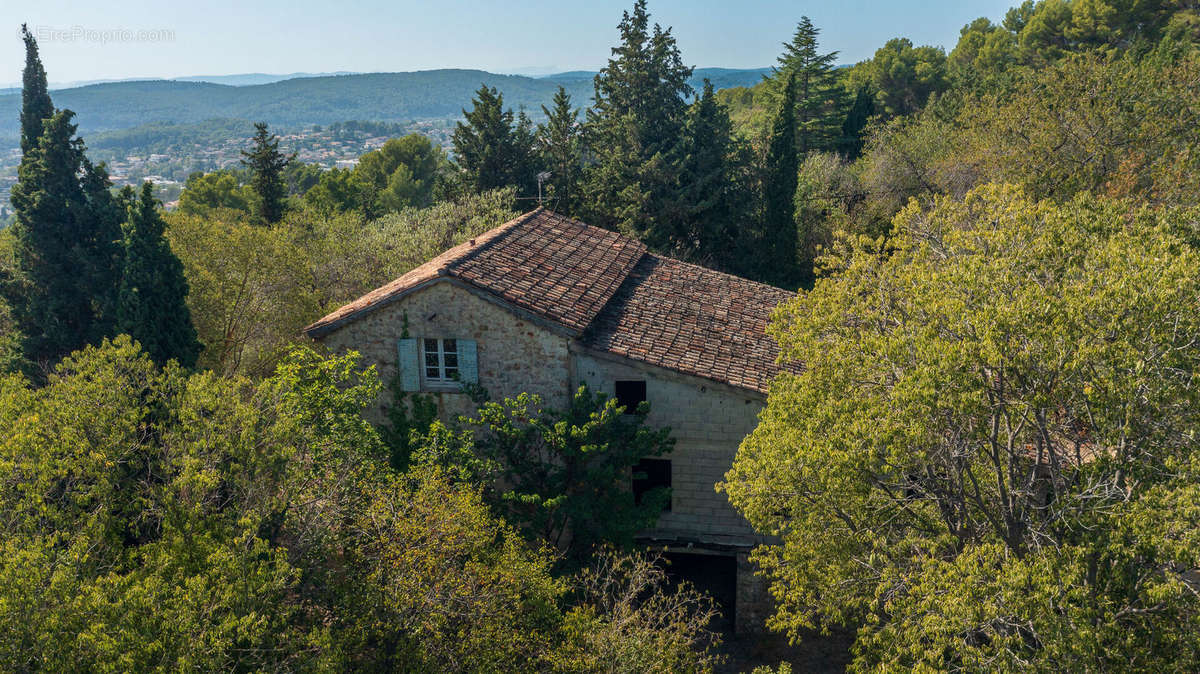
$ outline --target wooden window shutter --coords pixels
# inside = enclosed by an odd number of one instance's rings
[[[418,344],[416,339],[407,338],[398,340],[398,370],[402,390],[406,392],[415,392],[420,390],[420,366],[418,350]]]
[[[457,339],[458,351],[459,375],[462,382],[468,384],[478,384],[478,378],[477,345],[474,340]]]

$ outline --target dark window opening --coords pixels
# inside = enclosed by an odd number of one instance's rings
[[[642,505],[644,500],[651,491],[660,488],[671,489],[671,461],[663,459],[641,459],[633,468],[632,489],[636,505]],[[665,500],[663,511],[671,511],[671,506],[669,493]]]
[[[646,381],[642,380],[626,380],[615,382],[615,396],[619,404],[625,408],[625,413],[630,414],[635,413],[640,403],[647,400],[647,390]]]

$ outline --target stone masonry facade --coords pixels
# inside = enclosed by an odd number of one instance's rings
[[[477,382],[495,399],[536,392],[548,407],[562,409],[580,383],[612,396],[619,381],[643,381],[650,406],[649,424],[670,428],[676,444],[670,456],[671,507],[641,539],[649,546],[672,553],[734,559],[736,596],[733,621],[738,632],[760,630],[770,607],[767,592],[747,558],[752,547],[765,542],[714,488],[731,466],[740,442],[754,429],[765,400],[766,383],[778,371],[777,348],[762,332],[771,310],[788,293],[648,253],[640,245],[539,209],[454,249],[313,324],[305,331],[333,352],[357,351],[387,382],[400,370],[402,338],[471,340],[475,343]],[[421,374],[420,390],[436,398],[440,418],[449,422],[475,411],[467,395],[427,383]],[[385,392],[373,413],[379,421],[389,395]],[[536,260],[521,257],[535,241]]]

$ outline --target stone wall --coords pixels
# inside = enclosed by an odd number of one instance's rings
[[[497,400],[524,392],[539,393],[549,407],[564,408],[568,399],[570,357],[567,338],[525,319],[455,283],[442,280],[349,323],[320,339],[332,352],[358,350],[363,356],[364,365],[376,365],[385,384],[395,375],[398,356],[398,341],[403,335],[404,318],[407,313],[409,337],[471,339],[477,342],[479,382]],[[438,400],[441,417],[447,421],[475,411],[475,405],[462,393],[429,391]],[[382,418],[382,406],[391,399],[386,389],[374,414],[378,420]]]
[[[755,427],[763,402],[758,396],[713,382],[631,362],[577,352],[575,363],[577,377],[592,388],[613,395],[615,380],[645,380],[651,410],[647,420],[649,425],[670,427],[677,446],[668,458],[672,461],[672,509],[661,516],[657,528],[648,534],[652,538],[676,539],[725,545],[751,545],[757,540],[750,526],[714,488],[730,468],[739,444]]]
[[[581,383],[612,396],[616,380],[645,380],[651,409],[648,424],[670,427],[677,446],[669,457],[672,463],[672,508],[645,537],[678,552],[728,555],[737,557],[736,631],[759,631],[770,605],[764,585],[753,573],[745,553],[762,540],[714,487],[730,468],[740,442],[753,430],[764,401],[757,394],[633,361],[587,351],[568,338],[452,282],[442,280],[349,323],[320,339],[332,352],[359,350],[365,365],[375,365],[385,382],[395,375],[398,357],[397,342],[402,336],[406,314],[410,336],[476,340],[480,384],[497,400],[524,392],[540,394],[548,407],[564,409],[573,390]],[[438,400],[440,416],[447,422],[474,411],[475,405],[462,393],[428,391]],[[383,407],[391,398],[386,389],[373,416],[381,421]]]

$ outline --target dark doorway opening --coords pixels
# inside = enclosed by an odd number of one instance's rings
[[[668,576],[673,586],[677,586],[680,581],[686,581],[712,598],[716,603],[721,615],[710,625],[710,629],[723,632],[732,633],[734,626],[737,589],[737,565],[735,556],[674,552],[666,552],[664,556]]]

